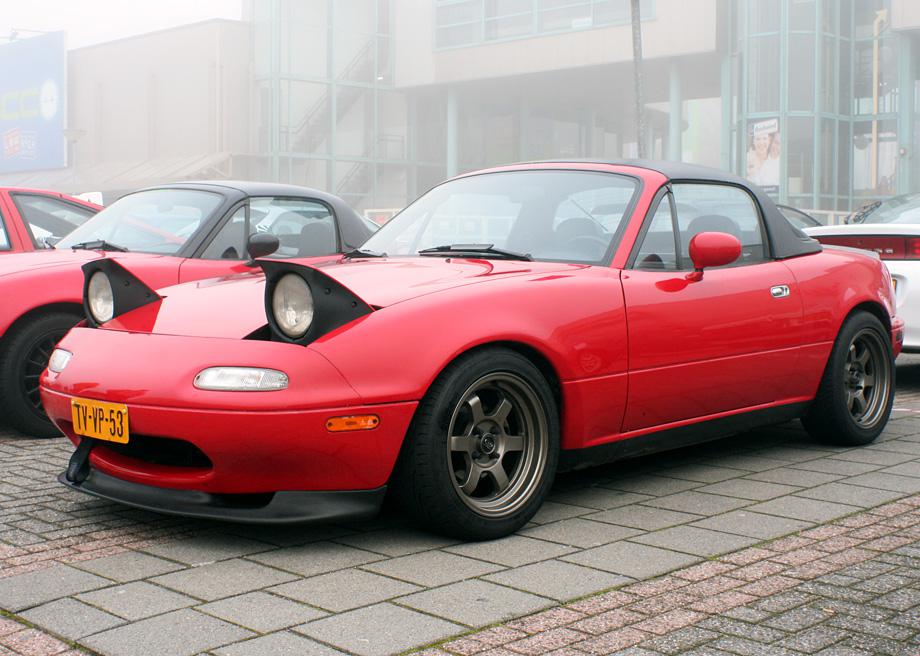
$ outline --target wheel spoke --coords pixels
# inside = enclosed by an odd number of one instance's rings
[[[461,436],[450,436],[450,450],[453,452],[458,452],[472,454],[475,449],[476,449],[477,439],[469,435],[465,435]]]
[[[465,481],[460,486],[462,491],[468,495],[472,495],[478,486],[483,471],[482,467],[475,462],[471,462],[470,468]]]
[[[509,479],[499,459],[494,464],[485,470],[485,471],[494,481],[496,488],[495,493],[502,493],[509,485]]]
[[[504,452],[515,452],[524,450],[525,440],[524,436],[506,436],[504,439]]]
[[[863,347],[862,353],[857,356],[856,361],[857,362],[864,367],[867,363],[871,355],[870,349],[864,345]]]
[[[874,374],[866,374],[864,378],[864,388],[872,388],[875,384],[875,378]]]
[[[853,399],[859,416],[865,414],[868,404],[863,393],[861,389],[859,392],[854,394]]]
[[[473,425],[481,423],[485,419],[485,415],[482,406],[481,400],[477,394],[472,394],[466,402],[472,414],[472,421]]]
[[[501,426],[504,427],[513,408],[512,403],[506,398],[502,398],[502,399],[498,406],[492,414],[492,418]]]

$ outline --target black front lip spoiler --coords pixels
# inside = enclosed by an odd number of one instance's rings
[[[243,497],[249,495],[219,495],[198,491],[161,488],[125,481],[92,469],[83,483],[75,483],[68,480],[65,472],[59,475],[58,480],[69,488],[98,497],[143,509],[167,514],[253,524],[293,524],[350,519],[366,519],[377,515],[384,500],[386,486],[368,490],[322,491],[281,491],[274,493],[266,505],[233,505],[234,496]]]

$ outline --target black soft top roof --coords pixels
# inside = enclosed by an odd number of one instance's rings
[[[576,160],[548,160],[526,163],[541,163],[562,164],[576,162],[635,167],[659,172],[671,181],[718,182],[740,186],[746,189],[755,197],[761,208],[772,249],[772,254],[775,259],[786,259],[816,253],[822,250],[822,245],[791,224],[781,213],[773,201],[760,187],[741,177],[719,169],[693,164],[678,162],[631,159],[618,160],[578,159]]]

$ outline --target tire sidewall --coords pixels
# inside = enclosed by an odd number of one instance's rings
[[[473,353],[454,363],[442,374],[441,385],[432,386],[438,391],[423,401],[433,418],[426,434],[412,434],[411,439],[428,440],[430,451],[429,467],[415,474],[431,477],[432,502],[441,508],[447,519],[457,522],[458,534],[474,539],[492,539],[512,533],[528,522],[542,504],[553,482],[559,455],[559,417],[553,393],[540,370],[524,357],[508,349],[489,349]],[[452,415],[462,396],[472,384],[484,376],[499,372],[514,374],[524,380],[535,392],[545,416],[547,447],[546,462],[540,479],[530,497],[519,510],[505,517],[491,518],[478,514],[463,501],[452,480],[453,472],[449,466],[448,449],[448,433]]]
[[[834,346],[830,365],[831,367],[829,382],[831,387],[833,410],[840,418],[840,424],[843,429],[842,440],[855,445],[870,443],[879,436],[886,426],[893,404],[895,388],[895,374],[894,357],[889,337],[880,321],[873,315],[866,313],[859,313],[849,317],[842,327]],[[848,350],[855,336],[864,329],[870,329],[877,333],[888,359],[889,386],[888,396],[882,416],[874,427],[867,429],[859,426],[853,418],[846,404],[846,389],[843,380]]]
[[[38,317],[19,327],[11,334],[7,335],[0,353],[0,403],[6,412],[10,425],[28,435],[38,437],[49,437],[61,434],[46,416],[37,414],[28,399],[23,394],[21,383],[29,356],[39,343],[50,336],[59,335],[63,337],[79,320],[76,316],[64,313],[53,313]]]

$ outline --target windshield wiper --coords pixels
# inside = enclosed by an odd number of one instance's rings
[[[420,255],[436,255],[462,253],[494,255],[506,259],[529,261],[533,260],[531,255],[494,247],[494,244],[449,244],[423,249],[417,252]]]
[[[365,257],[370,258],[380,258],[387,257],[387,253],[361,249],[357,248],[344,253],[344,257],[351,258],[361,258]]]
[[[124,247],[107,241],[103,239],[96,240],[92,240],[70,245],[68,248],[74,249],[97,250],[124,252],[128,252],[128,249]]]

